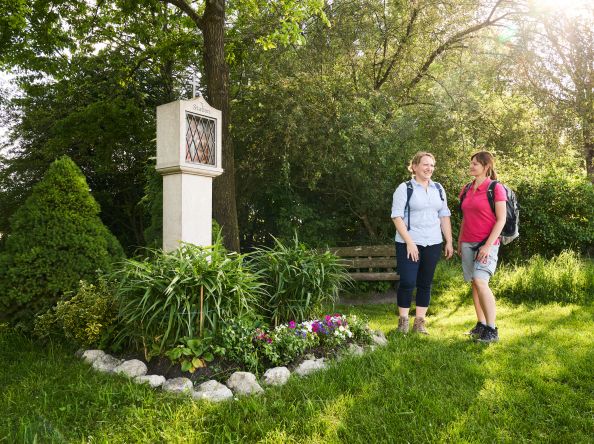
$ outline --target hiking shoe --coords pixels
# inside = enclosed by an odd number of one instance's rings
[[[474,338],[479,338],[481,335],[486,326],[480,322],[477,322],[475,326],[472,329],[465,333],[465,334]]]
[[[400,316],[399,318],[398,325],[398,329],[397,331],[404,334],[407,334],[409,330],[409,318],[407,317]]]
[[[499,340],[497,327],[493,328],[488,326],[485,326],[480,336],[477,340],[480,342],[485,343],[491,343],[496,342]]]
[[[425,327],[425,318],[415,318],[413,326],[413,332],[422,334],[426,335],[430,335]]]

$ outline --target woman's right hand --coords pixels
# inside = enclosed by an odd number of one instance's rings
[[[416,244],[412,243],[406,243],[407,247],[407,258],[408,258],[414,262],[417,262],[419,259],[419,252],[417,247]]]

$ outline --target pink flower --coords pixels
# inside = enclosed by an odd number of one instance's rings
[[[289,324],[289,328],[291,329],[295,329],[296,325],[295,321],[290,321]]]
[[[312,330],[313,332],[317,332],[319,329],[319,325],[316,321],[316,323],[312,324]]]
[[[325,319],[328,323],[331,319],[331,316],[330,315],[326,315],[325,318]]]

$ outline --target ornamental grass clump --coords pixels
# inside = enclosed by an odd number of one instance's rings
[[[572,251],[565,251],[557,256],[550,259],[545,259],[539,255],[535,255],[523,265],[507,265],[502,267],[501,272],[496,274],[493,281],[494,291],[501,297],[517,303],[528,302],[546,303],[551,302],[587,304],[594,302],[594,264],[591,260],[583,259],[576,253]]]
[[[214,245],[206,247],[185,244],[173,252],[165,252],[161,250],[150,250],[150,256],[143,260],[127,260],[121,269],[112,274],[112,278],[117,281],[116,295],[119,305],[120,324],[117,344],[127,343],[143,347],[147,354],[158,354],[177,345],[181,338],[199,337],[206,329],[216,335],[223,319],[256,317],[262,293],[262,285],[255,274],[246,263],[244,255],[228,252],[222,245],[219,235]]]
[[[321,252],[308,248],[295,238],[292,244],[286,245],[276,238],[274,247],[257,249],[254,254],[256,265],[266,285],[266,291],[267,299],[264,305],[266,309],[266,314],[273,325],[277,325],[294,320],[300,322],[313,317],[321,310],[322,306],[332,305],[337,301],[339,292],[350,279],[345,267],[339,262],[339,258],[329,252]]]

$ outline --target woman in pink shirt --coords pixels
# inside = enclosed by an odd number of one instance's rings
[[[477,318],[477,324],[467,333],[483,342],[496,342],[498,338],[498,331],[495,323],[496,313],[495,297],[489,286],[489,279],[494,274],[498,259],[499,237],[506,220],[506,191],[500,183],[495,184],[494,192],[495,214],[488,201],[489,184],[497,178],[492,154],[486,151],[481,151],[471,156],[470,169],[470,175],[474,177],[473,181],[465,186],[460,193],[461,207],[463,216],[458,243],[458,253],[461,257],[465,281],[472,283],[473,300]]]

